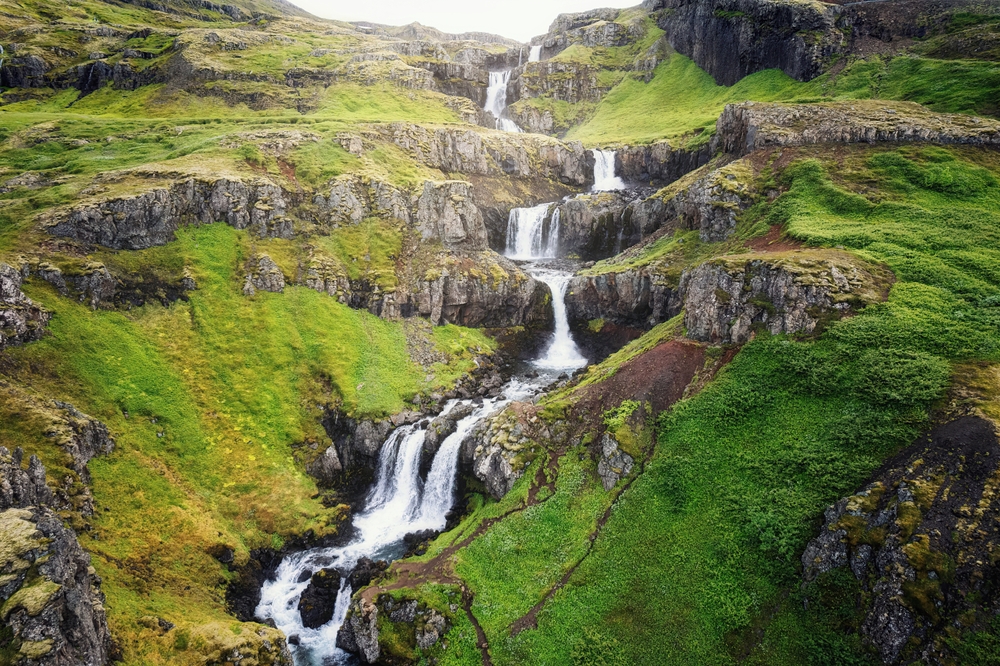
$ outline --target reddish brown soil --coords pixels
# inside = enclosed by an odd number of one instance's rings
[[[754,238],[745,242],[745,246],[756,252],[782,252],[801,249],[805,246],[801,242],[782,237],[782,227],[779,225],[773,225],[765,236]]]
[[[612,378],[584,389],[580,393],[575,411],[580,414],[594,414],[599,415],[608,409],[618,406],[625,400],[635,400],[643,403],[650,402],[653,415],[666,409],[683,397],[685,389],[704,366],[704,346],[693,342],[675,339],[664,342],[645,353],[623,364]]]

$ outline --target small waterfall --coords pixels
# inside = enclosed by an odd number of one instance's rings
[[[551,289],[555,327],[551,341],[542,356],[532,363],[537,367],[550,370],[574,370],[587,365],[587,359],[583,357],[570,332],[565,301],[565,296],[572,274],[567,271],[548,269],[528,270],[532,277],[545,283]]]
[[[595,166],[594,170],[595,182],[592,188],[593,192],[604,191],[609,191],[625,189],[626,185],[622,179],[616,176],[616,151],[596,149],[592,151],[595,159]]]
[[[523,47],[519,49],[519,58],[518,67],[521,67],[523,63]]]
[[[546,231],[545,221],[552,204],[547,203],[529,208],[515,208],[511,210],[508,221],[506,249],[505,254],[512,259],[525,260],[555,258],[558,246],[559,210],[557,206]]]
[[[484,110],[493,114],[496,119],[496,129],[518,133],[522,131],[515,122],[509,119],[506,114],[507,102],[507,90],[512,70],[489,72],[489,83]]]
[[[565,303],[565,294],[573,274],[568,271],[529,263],[524,267],[532,277],[545,283],[551,290],[555,326],[552,338],[544,353],[532,363],[537,367],[546,370],[573,370],[586,366],[587,360],[580,352],[571,335]],[[512,209],[509,217],[506,255],[513,259],[528,261],[556,258],[560,226],[560,208],[556,206],[550,218],[547,236],[545,232],[545,219],[552,204],[542,204],[534,207]]]
[[[531,46],[529,57],[529,62],[539,62],[541,58],[541,53],[542,45]]]

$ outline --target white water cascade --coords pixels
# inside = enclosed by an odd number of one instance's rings
[[[531,47],[529,55],[529,62],[539,62],[541,57],[541,53],[542,45],[537,45]]]
[[[507,90],[512,70],[489,72],[489,82],[484,110],[493,114],[496,119],[496,129],[517,133],[522,132],[521,128],[506,116],[507,100]]]
[[[298,644],[292,647],[296,666],[326,666],[354,663],[350,655],[336,647],[336,638],[348,612],[352,591],[347,578],[361,557],[393,560],[403,553],[403,538],[408,534],[427,530],[442,531],[454,502],[461,444],[480,421],[513,401],[523,400],[536,393],[562,373],[570,372],[587,364],[570,336],[564,303],[566,286],[571,276],[569,272],[528,264],[528,273],[549,285],[552,290],[556,324],[554,335],[544,354],[532,363],[540,370],[530,379],[513,378],[495,399],[484,399],[472,413],[458,421],[456,431],[444,439],[433,459],[426,479],[420,479],[420,464],[427,422],[400,427],[391,433],[380,451],[375,481],[366,498],[363,510],[353,517],[354,537],[346,546],[332,548],[316,548],[288,556],[279,565],[274,580],[264,582],[256,615],[260,619],[271,619],[288,637],[297,636]],[[343,576],[331,621],[316,629],[305,628],[298,610],[298,599],[308,586],[311,574],[323,568],[335,568]],[[550,225],[551,257],[558,239],[558,216],[554,213]],[[529,257],[550,256],[548,247],[527,253]],[[471,400],[455,401],[446,404],[444,414]],[[546,204],[541,215],[542,219],[550,204]]]
[[[557,255],[560,227],[560,209],[557,205],[552,213],[547,231],[545,227],[545,219],[552,204],[543,204],[530,208],[516,208],[511,210],[508,221],[506,256],[513,259],[527,262],[524,267],[531,276],[549,286],[551,292],[555,327],[550,343],[541,357],[533,361],[533,365],[543,370],[573,370],[586,366],[587,360],[581,353],[571,335],[565,303],[565,294],[573,273],[550,265],[536,263],[540,260],[554,259]]]
[[[531,208],[515,208],[511,210],[508,220],[507,237],[505,255],[513,259],[527,261],[536,259],[555,258],[558,246],[559,222],[559,208],[556,207],[549,220],[548,229],[544,223],[552,204],[545,203]]]
[[[626,185],[622,179],[616,176],[616,151],[596,149],[592,151],[595,159],[595,182],[592,188],[593,192],[604,191],[609,191],[625,189]]]

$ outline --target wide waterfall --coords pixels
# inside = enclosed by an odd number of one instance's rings
[[[444,439],[433,459],[426,479],[420,478],[421,460],[428,421],[396,428],[382,444],[374,483],[369,491],[362,510],[353,517],[354,537],[347,545],[335,548],[316,548],[288,556],[279,564],[275,579],[264,584],[256,614],[259,619],[270,619],[288,636],[297,638],[292,653],[297,666],[322,666],[352,663],[350,655],[336,647],[336,638],[348,612],[352,590],[347,578],[362,557],[392,560],[404,554],[404,536],[427,530],[442,531],[454,502],[461,444],[481,420],[512,402],[532,396],[563,372],[571,372],[587,364],[570,335],[564,299],[571,272],[537,264],[533,260],[555,257],[559,232],[558,208],[554,209],[545,229],[550,203],[532,208],[512,210],[509,224],[514,242],[511,257],[532,261],[524,266],[529,274],[551,287],[556,329],[544,353],[532,363],[539,371],[529,379],[513,378],[495,399],[483,399],[472,413],[458,421],[456,431]],[[312,573],[334,567],[343,577],[331,621],[315,630],[304,626],[298,608],[299,598],[308,586]],[[442,413],[447,413],[461,404],[473,404],[471,400],[449,402]]]
[[[506,115],[507,101],[507,90],[512,70],[489,72],[489,85],[487,91],[487,98],[483,109],[491,113],[496,119],[496,128],[502,130],[510,132],[522,132],[521,128]]]
[[[625,189],[626,185],[622,179],[616,176],[616,151],[596,149],[592,151],[595,159],[595,169],[594,167],[595,181],[591,191],[609,191]]]
[[[541,57],[541,53],[542,45],[537,45],[531,47],[529,55],[529,62],[539,62]]]

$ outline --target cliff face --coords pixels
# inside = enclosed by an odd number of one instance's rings
[[[783,256],[766,256],[728,259],[705,263],[682,276],[679,290],[683,295],[686,328],[688,337],[702,342],[739,344],[747,341],[758,326],[773,334],[812,333],[823,320],[838,317],[852,309],[883,298],[886,277],[854,261],[847,255],[811,255],[804,252]]]
[[[673,48],[692,59],[721,85],[732,85],[749,74],[769,68],[778,68],[799,81],[807,81],[822,73],[827,60],[841,48],[844,37],[836,25],[837,9],[820,3],[792,2],[779,2],[771,0],[723,0],[719,2],[707,2],[703,0],[647,0],[642,7],[657,14],[657,21]]]
[[[1000,122],[973,116],[934,113],[919,105],[905,102],[858,101],[821,104],[784,105],[749,102],[727,106],[717,122],[717,133],[723,151],[741,156],[759,148],[829,143],[909,143],[918,142],[980,146],[1000,146]]]
[[[177,229],[186,224],[205,224],[222,221],[238,229],[248,228],[261,237],[290,238],[293,232],[291,220],[286,215],[288,204],[282,188],[266,180],[251,182],[223,178],[214,181],[191,178],[135,196],[117,198],[78,206],[57,214],[46,222],[47,229],[52,235],[66,237],[115,249],[137,250],[165,244],[173,239]]]

